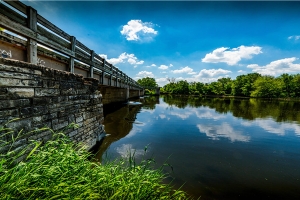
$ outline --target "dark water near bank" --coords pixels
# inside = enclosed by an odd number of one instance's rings
[[[184,184],[183,189],[191,195],[203,199],[300,199],[300,102],[248,99],[199,98],[191,97],[160,96],[162,97],[147,97],[139,100],[144,104],[135,106],[126,105],[105,116],[105,129],[109,136],[104,139],[97,155],[99,159],[107,153],[111,159],[127,155],[130,149],[135,151],[138,158],[143,155],[145,146],[149,145],[147,157],[153,157],[160,166],[171,156],[167,161],[173,168],[173,173],[170,168],[165,169],[174,179],[173,183],[177,188]]]

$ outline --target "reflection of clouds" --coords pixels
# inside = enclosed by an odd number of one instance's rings
[[[166,118],[166,115],[165,114],[161,114],[158,116],[162,119]]]
[[[156,104],[156,107],[166,109],[170,107],[167,103],[163,102],[160,102],[160,104]]]
[[[220,125],[208,125],[198,124],[197,126],[200,132],[205,133],[207,137],[208,137],[214,140],[218,140],[220,137],[227,138],[232,142],[239,141],[245,142],[249,142],[250,140],[250,136],[241,135],[243,134],[239,131],[235,131],[228,123],[223,123]]]
[[[243,121],[242,120],[241,125],[248,127],[252,126],[253,124],[253,122],[251,121]]]
[[[182,109],[175,109],[170,112],[170,116],[171,115],[177,116],[182,119],[186,119],[194,113],[200,119],[208,119],[219,120],[217,119],[225,118],[225,115],[219,114],[220,113],[216,113],[214,109],[206,108],[207,107],[202,107],[200,108],[185,108],[185,112],[184,113]],[[178,110],[178,112],[175,111]]]
[[[148,109],[143,109],[139,112],[143,113],[141,112],[148,112],[152,114],[155,112],[155,109],[152,110]]]
[[[270,133],[273,133],[279,135],[284,136],[286,131],[288,130],[292,130],[294,131],[296,135],[300,136],[300,127],[298,124],[294,123],[280,123],[276,122],[272,119],[257,119],[250,123],[251,122],[245,123],[241,123],[242,125],[247,126],[256,125],[260,127],[266,131]]]
[[[132,137],[138,133],[142,132],[142,129],[139,128],[134,126],[129,133],[129,134],[126,135],[125,138],[129,138]]]
[[[199,108],[201,109],[196,109],[196,116],[201,119],[202,118],[208,119],[212,119],[216,120],[218,119],[225,118],[225,116],[218,113],[216,113],[214,109],[204,108]]]
[[[172,111],[168,114],[175,116],[176,116],[184,120],[185,119],[190,118],[188,117],[194,113],[188,111],[186,112],[181,112],[183,111],[178,112],[174,111]]]
[[[121,157],[125,158],[129,156],[130,153],[132,156],[134,152],[135,156],[136,157],[143,155],[144,155],[145,151],[142,149],[136,149],[132,148],[132,144],[122,144],[121,146],[116,148],[117,154],[118,152],[121,156]]]
[[[137,121],[135,121],[133,122],[135,126],[144,126],[147,125],[143,122]]]

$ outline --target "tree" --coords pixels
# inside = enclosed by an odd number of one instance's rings
[[[266,76],[268,75],[257,78],[257,79],[254,83],[254,89],[251,93],[251,96],[254,97],[264,97],[273,98],[282,97],[282,95],[281,94],[285,86],[283,80],[280,78],[275,78],[272,76]]]
[[[258,73],[250,73],[246,75],[243,75],[237,76],[235,81],[233,81],[232,88],[232,94],[236,96],[250,96],[250,95],[253,90],[254,83],[261,75]]]
[[[154,78],[147,77],[145,78],[140,79],[136,82],[140,85],[146,87],[158,87],[158,85],[155,80]]]

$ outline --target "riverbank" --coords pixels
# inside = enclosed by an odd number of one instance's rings
[[[121,159],[114,161],[109,161],[102,164],[91,161],[91,154],[86,151],[85,147],[73,143],[61,133],[54,135],[54,140],[44,143],[35,140],[27,147],[18,153],[10,151],[0,154],[0,195],[2,199],[187,199],[187,195],[182,191],[173,189],[171,185],[161,183],[166,175],[162,173],[162,169],[152,169],[152,160],[145,160],[138,164],[135,162],[134,155],[129,155],[127,159]],[[12,131],[2,126],[0,129],[1,137]],[[13,161],[23,154],[27,154],[23,162],[15,163]]]
[[[229,98],[246,99],[254,99],[271,100],[276,100],[293,101],[300,101],[300,98],[298,97],[293,97],[295,98],[290,97],[286,97],[284,98],[280,97],[276,98],[256,97],[239,96],[227,95],[204,95],[186,94],[175,94],[162,92],[159,94],[164,95],[181,96],[192,97],[196,97],[207,98],[205,97],[214,98]]]

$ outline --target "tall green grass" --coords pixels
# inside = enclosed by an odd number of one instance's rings
[[[161,183],[165,176],[160,168],[155,170],[151,168],[152,160],[145,160],[138,164],[134,161],[134,155],[129,155],[128,159],[124,159],[108,162],[102,165],[98,163],[90,161],[91,154],[87,152],[85,147],[81,145],[75,144],[61,133],[55,133],[53,141],[48,141],[44,144],[37,141],[33,141],[24,149],[18,153],[12,153],[11,148],[5,153],[1,153],[0,160],[0,198],[3,199],[127,199],[188,199],[187,194],[180,190],[174,190],[170,185]],[[13,131],[5,126],[0,126],[0,137]],[[27,155],[23,161],[16,163],[13,161],[23,155]],[[13,146],[13,143],[8,144]]]

